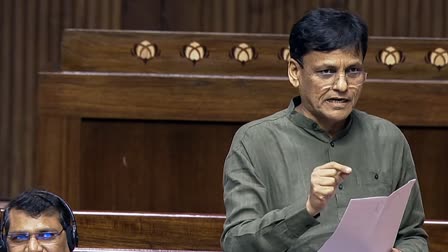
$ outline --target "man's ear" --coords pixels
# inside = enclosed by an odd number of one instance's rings
[[[301,67],[297,61],[291,58],[288,63],[288,75],[290,83],[296,88],[299,88],[300,84],[300,71]]]

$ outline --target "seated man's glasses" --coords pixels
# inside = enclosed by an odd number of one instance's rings
[[[7,236],[9,244],[14,245],[19,245],[26,244],[31,238],[34,235],[35,239],[42,243],[52,243],[64,230],[63,228],[60,232],[54,231],[43,231],[34,233],[24,232],[19,232],[17,233],[13,232],[8,234]]]

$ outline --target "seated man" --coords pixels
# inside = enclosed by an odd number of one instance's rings
[[[224,166],[224,200],[227,216],[221,241],[224,250],[233,252],[266,251],[318,251],[335,230],[352,198],[375,196],[387,196],[417,176],[409,145],[400,130],[393,124],[385,120],[354,109],[361,92],[366,76],[363,65],[368,39],[367,25],[358,17],[348,12],[329,9],[318,9],[310,12],[293,26],[289,39],[291,58],[288,65],[289,82],[299,90],[300,95],[292,100],[288,108],[275,114],[242,126],[235,135]],[[419,187],[417,183],[411,193],[394,246],[390,251],[417,252],[428,251],[427,235],[423,229],[424,215]]]
[[[23,193],[9,203],[4,213],[1,224],[1,239],[0,244],[1,252],[37,251],[58,252],[64,252],[73,251],[78,242],[78,237],[75,219],[71,209],[66,202],[56,195],[46,191],[36,190],[32,190]]]

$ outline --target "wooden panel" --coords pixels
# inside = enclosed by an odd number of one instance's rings
[[[35,165],[36,129],[36,71],[59,69],[61,35],[63,29],[67,27],[78,28],[86,28],[86,17],[72,14],[89,12],[89,16],[98,17],[90,27],[97,28],[120,28],[121,16],[116,13],[121,14],[121,0],[115,0],[89,1],[96,3],[97,10],[93,13],[83,4],[84,0],[44,0],[36,1],[14,0],[1,0],[0,5],[1,22],[0,27],[0,84],[0,161],[0,197],[7,198],[14,196],[32,185]]]
[[[78,30],[69,30],[64,34],[62,68],[63,70],[90,71],[129,72],[170,73],[202,74],[206,73],[244,75],[274,75],[282,71],[282,76],[286,76],[286,62],[278,59],[279,50],[283,47],[287,47],[285,36],[277,35],[261,35],[213,34],[183,33],[147,32],[109,32]],[[256,50],[263,48],[269,48],[254,62],[247,62],[244,66],[239,62],[230,58],[229,54],[231,49],[241,43],[246,43],[254,45]],[[147,64],[131,54],[131,50],[144,39],[157,45],[160,51],[160,56],[150,60]],[[209,57],[194,64],[190,61],[180,56],[183,47],[189,44],[195,40],[208,48],[209,52]]]
[[[396,0],[392,1],[382,0],[257,0],[190,0],[186,6],[182,0],[132,0],[123,2],[123,29],[134,30],[200,31],[207,32],[232,32],[255,33],[289,33],[291,27],[307,10],[318,7],[332,7],[346,9],[359,13],[368,23],[371,35],[377,36],[448,37],[447,15],[442,15],[447,12],[448,4],[443,0]]]
[[[121,249],[101,248],[77,248],[73,251],[78,252],[212,252],[214,251],[202,250],[163,250],[143,249]]]
[[[442,195],[448,195],[448,189],[445,179],[448,175],[447,165],[448,163],[448,157],[447,153],[448,147],[448,127],[438,128],[402,127],[404,133],[410,144],[418,174],[419,183],[421,188],[426,217],[432,219],[448,219],[447,210],[448,212],[448,201],[441,199]]]
[[[448,35],[445,28],[447,23],[447,16],[443,14],[448,6],[444,0],[399,0],[393,1],[379,0],[365,0],[361,1],[355,0],[344,0],[346,8],[358,13],[365,19],[369,26],[372,35],[379,36],[407,36],[430,37],[447,37]]]
[[[14,195],[30,186],[31,169],[34,165],[35,99],[36,70],[45,71],[58,69],[60,53],[59,49],[62,28],[82,28],[121,29],[145,29],[244,32],[259,32],[288,33],[291,26],[306,9],[319,6],[330,7],[341,7],[351,9],[365,16],[370,26],[371,34],[379,36],[390,35],[438,37],[448,37],[447,15],[441,15],[448,10],[448,4],[442,0],[401,0],[396,4],[392,1],[378,1],[368,0],[364,1],[348,0],[343,1],[293,0],[275,1],[271,0],[257,1],[251,0],[229,1],[220,0],[212,1],[193,1],[186,6],[182,0],[161,1],[157,0],[133,0],[133,6],[122,13],[122,7],[132,1],[110,0],[93,1],[81,0],[43,0],[30,2],[10,0],[2,0],[0,6],[0,10],[2,14],[0,27],[1,41],[0,120],[0,162],[5,165],[0,167],[0,195],[7,197]],[[390,8],[393,3],[398,8]],[[416,67],[417,72],[424,68]],[[142,14],[137,16],[136,9]],[[36,41],[29,44],[25,41]],[[401,78],[407,78],[405,73]],[[14,104],[20,104],[17,109]],[[188,15],[194,13],[199,15]]]
[[[37,77],[37,66],[36,61],[38,56],[36,43],[26,43],[26,41],[35,41],[38,36],[37,30],[35,28],[34,23],[37,18],[38,14],[36,11],[38,5],[36,1],[27,2],[25,1],[26,10],[25,17],[26,15],[24,32],[25,36],[24,51],[24,66],[21,70],[20,74],[24,76],[23,81],[23,93],[21,94],[23,101],[23,108],[21,115],[24,125],[22,131],[18,133],[23,135],[23,140],[21,148],[17,153],[22,153],[15,158],[18,159],[23,158],[23,164],[21,167],[17,167],[19,171],[19,174],[13,175],[12,178],[20,178],[22,175],[22,181],[12,180],[18,182],[19,186],[16,186],[14,191],[17,192],[23,189],[23,187],[28,187],[32,184],[33,178],[32,170],[35,165],[36,155],[35,157],[36,108],[37,101],[36,97],[37,89],[36,85]]]
[[[11,105],[11,119],[14,124],[10,132],[12,140],[10,144],[11,151],[10,153],[12,161],[11,177],[25,176],[23,160],[19,158],[23,152],[24,145],[23,147],[24,120],[23,116],[24,97],[21,93],[25,92],[24,88],[23,71],[24,67],[23,56],[23,48],[25,39],[24,24],[25,20],[21,18],[25,9],[23,0],[14,1],[15,8],[13,14],[13,29],[19,29],[12,34],[15,45],[11,50],[14,55],[12,63],[13,63],[14,67],[12,71],[12,92],[10,93]],[[11,191],[19,191],[21,181],[10,181]]]
[[[10,113],[12,104],[10,92],[12,88],[11,85],[12,81],[11,62],[12,58],[11,45],[11,39],[4,39],[7,38],[11,38],[12,23],[13,23],[11,14],[12,4],[12,0],[10,1],[4,1],[0,2],[1,12],[0,19],[1,17],[0,30],[1,34],[0,45],[1,45],[0,52],[0,68],[1,72],[0,79],[0,152],[0,163],[5,164],[0,166],[0,191],[0,197],[5,198],[9,196],[10,190],[9,180],[10,176],[10,169],[6,168],[11,166],[10,146],[11,142],[11,117]]]
[[[222,209],[221,186],[222,163],[233,133],[241,123],[256,119],[286,108],[290,99],[296,92],[285,78],[161,75],[153,74],[85,74],[64,72],[66,73],[41,73],[39,105],[43,116],[74,118],[72,129],[57,134],[61,121],[42,125],[46,133],[41,134],[43,141],[56,142],[58,149],[42,145],[43,155],[50,160],[39,162],[43,174],[52,174],[53,170],[71,169],[80,172],[84,185],[63,175],[64,184],[57,179],[47,180],[44,175],[39,178],[42,185],[52,188],[52,183],[57,183],[56,192],[69,199],[76,208],[157,211],[176,211],[218,212]],[[440,202],[438,194],[432,194],[434,177],[442,178],[446,176],[443,169],[447,157],[444,152],[448,146],[442,141],[447,138],[448,112],[447,100],[448,83],[444,81],[409,81],[371,80],[365,84],[358,108],[390,120],[403,128],[409,138],[414,152],[428,218],[447,219],[448,205]],[[203,186],[206,200],[199,204],[194,195],[203,174],[211,175]],[[126,190],[121,190],[120,179],[131,185],[134,197],[129,197]],[[51,161],[59,156],[72,158],[61,164]],[[142,203],[140,193],[155,194]],[[65,139],[73,139],[69,149],[63,149]],[[162,184],[167,181],[175,181],[170,188]],[[444,193],[443,181],[440,181],[440,192]],[[438,149],[429,154],[428,150],[434,147]],[[155,187],[164,188],[156,193]],[[207,157],[203,158],[201,153],[206,153]],[[82,129],[82,136],[78,131]]]
[[[25,90],[25,82],[23,72],[25,68],[24,55],[25,35],[25,20],[21,17],[25,15],[25,2],[22,0],[14,1],[15,8],[13,14],[13,28],[15,31],[13,34],[14,45],[12,49],[13,57],[12,81],[11,104],[11,119],[14,124],[10,132],[12,140],[10,144],[11,152],[12,166],[10,171],[12,177],[26,176],[25,170],[30,167],[25,167],[24,159],[20,159],[26,150],[26,146],[24,146],[25,134],[30,134],[24,130],[25,123],[24,110],[26,98],[27,96],[22,94],[27,92],[29,90]],[[10,190],[14,192],[19,191],[25,181],[14,180],[10,182]]]
[[[75,211],[74,213],[76,218],[80,240],[78,251],[88,252],[89,251],[109,251],[104,248],[111,248],[111,251],[119,250],[122,251],[149,251],[146,249],[163,249],[163,251],[168,251],[180,249],[194,249],[194,251],[202,251],[206,250],[221,251],[220,244],[220,236],[223,230],[223,226],[225,219],[225,215],[179,214],[141,213],[117,212],[109,212]],[[434,252],[445,252],[448,248],[448,222],[444,221],[430,220],[426,220],[423,226],[429,236],[429,251]],[[3,213],[3,209],[0,209],[0,218]]]
[[[80,237],[80,247],[98,247],[131,248],[176,249],[198,249],[221,250],[219,240],[222,232],[225,216],[215,215],[185,215],[114,213],[77,212],[76,216],[79,227]],[[430,252],[446,252],[448,249],[448,222],[442,222],[429,220],[424,223],[424,228],[430,236]]]
[[[159,249],[184,249],[207,250],[221,250],[220,245],[220,236],[222,232],[224,220],[224,216],[219,216],[186,214],[182,215],[156,214],[115,213],[75,212],[77,222],[79,229],[80,247],[115,248],[126,248],[141,249],[146,248]]]
[[[0,172],[3,176],[0,179],[0,197],[9,197],[9,195],[18,192],[27,185],[31,183],[31,173],[26,173],[32,168],[34,155],[32,151],[34,142],[34,121],[33,114],[35,107],[34,86],[35,78],[35,74],[24,75],[23,73],[29,71],[31,74],[35,69],[32,63],[35,59],[34,48],[34,44],[28,46],[25,41],[34,41],[36,37],[33,27],[29,26],[36,17],[35,9],[36,3],[27,4],[22,0],[16,1],[6,0],[1,2],[2,20],[0,27],[2,40],[0,53],[1,57],[0,68],[1,75],[0,84],[0,100],[2,100],[0,106],[0,161],[3,165],[0,166]],[[21,178],[20,180],[10,178]]]
[[[33,185],[56,193],[62,195],[67,202],[76,209],[79,205],[80,199],[80,163],[80,124],[81,122],[79,117],[54,116],[40,114],[38,130],[38,139],[39,145],[37,151],[38,151],[37,166],[40,168],[35,170],[34,176],[35,180]]]
[[[171,76],[153,74],[141,75],[81,74],[64,72],[66,73],[47,73],[41,75],[40,87],[41,93],[39,105],[42,110],[47,112],[96,118],[118,118],[141,119],[209,121],[222,121],[245,122],[265,116],[287,107],[289,101],[296,93],[286,78],[226,77],[175,75]],[[448,93],[448,81],[431,81],[421,82],[411,81],[375,80],[371,79],[364,86],[363,93],[359,101],[359,108],[375,115],[386,118],[401,126],[448,126],[448,109],[446,97]]]
[[[286,76],[286,62],[278,58],[282,48],[288,47],[288,38],[284,35],[263,34],[187,33],[146,32],[114,32],[102,31],[70,30],[65,32],[63,44],[63,70],[80,71],[133,72],[152,73],[216,74],[223,75],[230,73],[234,75],[257,76],[275,76],[282,77]],[[426,62],[425,58],[428,53],[440,47],[448,51],[448,39],[426,39],[406,38],[372,37],[369,42],[369,48],[366,58],[365,65],[370,78],[405,79],[433,79],[446,80],[448,76],[448,68],[439,69]],[[208,48],[208,57],[194,64],[181,56],[182,47],[189,45],[193,40]],[[254,47],[258,57],[252,61],[242,64],[229,57],[232,48],[243,42]],[[145,40],[156,45],[161,55],[149,60],[146,64],[131,53],[135,45]],[[390,45],[404,54],[404,62],[391,68],[377,61],[377,54]]]
[[[131,209],[135,211],[224,213],[222,194],[222,166],[233,136],[240,124],[211,123],[172,121],[97,120],[89,119],[82,122],[81,182],[82,180],[80,209],[125,211]],[[402,127],[413,151],[427,219],[447,219],[448,202],[440,200],[440,195],[448,194],[448,189],[443,182],[448,173],[443,167],[448,163],[446,152],[448,148],[448,128]],[[132,197],[127,196],[132,191]],[[120,185],[126,185],[125,189]]]
[[[434,221],[429,220],[425,222],[424,227],[425,231],[428,233],[429,239],[429,251],[434,252],[441,252],[448,251],[448,222]]]
[[[122,29],[125,29],[125,27],[132,27],[136,28],[142,25],[145,25],[145,30],[167,30],[160,25],[161,21],[164,16],[161,8],[167,6],[163,0],[127,0],[122,2],[122,12],[118,14],[123,17],[123,24]],[[185,4],[181,5],[185,8],[186,6]],[[190,3],[187,5],[190,6]]]
[[[285,78],[280,80],[272,79],[231,79],[224,77],[219,79],[206,77],[180,76],[171,77],[164,75],[126,75],[94,74],[86,75],[65,73],[53,73],[41,74],[40,99],[39,105],[42,111],[57,114],[78,115],[94,118],[117,118],[140,119],[204,121],[225,121],[242,122],[257,118],[286,107],[296,91],[287,83]],[[273,97],[272,93],[279,94]]]
[[[99,210],[138,211],[165,212],[180,212],[224,213],[222,194],[222,170],[224,159],[229,149],[232,137],[241,124],[237,123],[229,123],[123,120],[104,120],[86,119],[82,121],[81,151],[81,163],[80,168],[82,185],[80,191],[81,203],[79,209]]]

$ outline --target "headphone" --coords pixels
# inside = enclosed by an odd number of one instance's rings
[[[6,241],[6,236],[4,231],[5,227],[4,220],[5,220],[6,210],[4,210],[3,212],[2,210],[2,215],[0,221],[0,252],[7,252]]]
[[[70,217],[70,223],[65,229],[67,239],[67,243],[70,251],[73,251],[76,246],[77,248],[79,239],[78,235],[76,222],[75,217],[71,208],[62,198],[57,195],[47,191],[37,190],[35,191],[37,196],[41,198],[46,201],[50,201],[47,198],[48,196],[56,198],[64,207],[63,211],[68,212]],[[1,234],[0,245],[0,252],[8,252],[7,247],[6,224],[6,218],[9,214],[9,210],[7,207],[3,213],[3,215],[0,221],[0,230]]]

